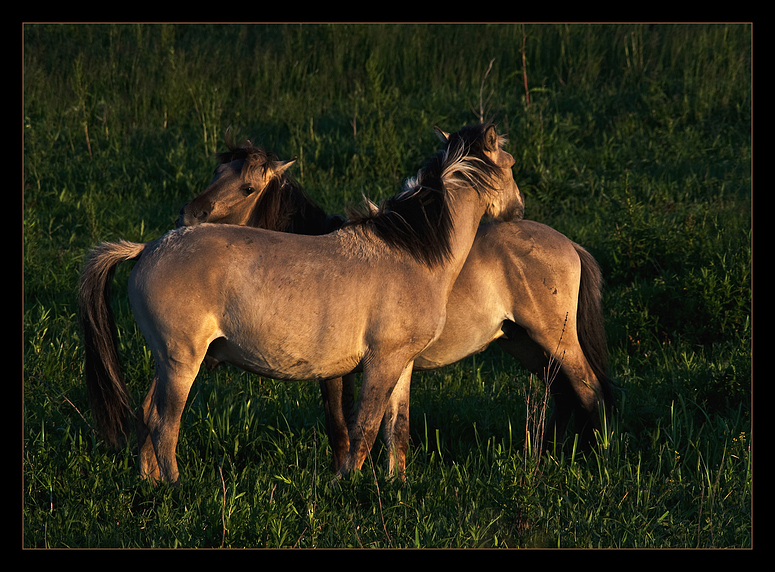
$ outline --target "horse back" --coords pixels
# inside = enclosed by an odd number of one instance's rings
[[[426,282],[428,271],[412,274],[410,261],[395,273],[395,261],[380,255],[379,249],[352,252],[338,233],[321,236],[294,235],[241,226],[205,225],[176,229],[149,246],[130,276],[129,297],[138,324],[151,345],[174,332],[177,339],[188,339],[198,346],[208,346],[220,337],[234,342],[229,352],[222,347],[222,359],[256,372],[287,369],[307,379],[342,368],[329,362],[336,356],[352,367],[373,347],[392,347],[401,352],[418,352],[439,333],[446,301]],[[293,356],[293,365],[282,360],[292,359],[273,348],[262,346],[264,340],[283,340],[286,347],[305,348],[305,354]],[[266,356],[266,362],[249,362],[248,355]],[[236,352],[238,347],[251,348],[240,356]],[[406,330],[413,332],[412,340],[407,340]]]

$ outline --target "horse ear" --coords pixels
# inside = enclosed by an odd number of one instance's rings
[[[363,202],[370,215],[375,216],[379,211],[379,207],[362,193]]]
[[[440,140],[444,143],[448,143],[449,141],[449,133],[445,132],[438,127],[434,125],[434,129],[436,133]]]
[[[287,161],[281,162],[276,162],[274,168],[274,172],[275,176],[278,176],[285,172],[292,164],[296,162],[297,156]]]
[[[487,129],[484,139],[485,143],[485,148],[490,151],[494,151],[497,150],[498,144],[498,140],[496,131],[495,127],[491,125]]]

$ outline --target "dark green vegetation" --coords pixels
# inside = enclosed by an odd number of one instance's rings
[[[477,26],[287,25],[283,26],[33,25],[24,26],[24,339],[23,530],[27,547],[751,547],[751,26],[741,25],[509,25]],[[171,228],[180,208],[208,184],[227,127],[285,158],[300,157],[292,173],[328,211],[341,213],[363,193],[374,199],[386,198],[437,148],[433,125],[449,131],[479,120],[480,110],[509,136],[515,179],[527,196],[526,217],[546,223],[589,248],[603,267],[612,375],[621,389],[613,436],[586,458],[574,453],[572,445],[536,460],[522,449],[528,422],[524,396],[541,385],[496,348],[441,371],[414,374],[412,405],[413,436],[406,484],[386,480],[378,445],[371,465],[333,489],[317,383],[278,383],[229,368],[201,373],[188,400],[178,451],[184,486],[154,488],[138,480],[133,447],[114,453],[95,437],[82,378],[82,347],[76,321],[75,291],[85,252],[102,240],[152,240]],[[127,381],[137,400],[146,393],[154,367],[127,305],[124,288],[131,263],[116,274],[114,302]]]

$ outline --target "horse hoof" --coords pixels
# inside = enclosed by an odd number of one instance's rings
[[[338,473],[336,473],[335,477],[329,481],[328,485],[328,489],[332,491],[341,491],[342,489],[341,482],[344,477]]]

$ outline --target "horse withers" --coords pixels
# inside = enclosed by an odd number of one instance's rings
[[[123,242],[101,245],[91,253],[84,270],[79,298],[86,343],[113,328],[105,319],[107,281],[116,265],[125,260],[137,260],[129,278],[128,293],[133,313],[155,360],[155,375],[149,391],[136,413],[141,475],[156,480],[179,481],[176,451],[181,415],[191,387],[206,355],[267,377],[290,380],[331,379],[360,370],[363,375],[361,393],[349,435],[349,447],[338,473],[342,475],[361,467],[372,445],[385,410],[405,411],[413,362],[440,334],[445,323],[447,299],[467,257],[483,215],[508,217],[522,208],[521,196],[512,175],[513,158],[505,151],[493,125],[464,129],[447,137],[448,143],[424,167],[422,183],[391,198],[377,211],[332,233],[314,236],[275,232],[246,226],[208,224],[179,228],[148,244]],[[106,435],[117,435],[126,425],[128,395],[114,359],[118,352],[94,345],[85,356],[102,364],[86,364],[87,380],[93,408],[114,411],[109,415],[96,414]]]

